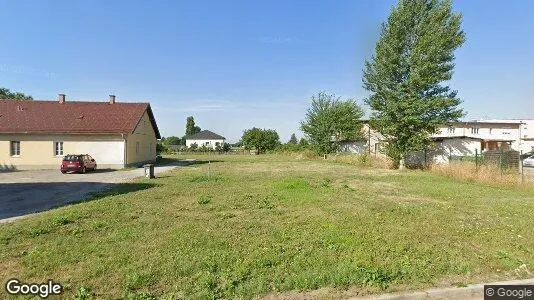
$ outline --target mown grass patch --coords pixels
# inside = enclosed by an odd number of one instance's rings
[[[15,277],[28,282],[51,278],[66,285],[66,297],[79,299],[102,298],[159,299],[251,298],[309,291],[325,288],[363,293],[390,291],[440,285],[461,285],[477,281],[531,277],[534,266],[534,190],[527,188],[489,186],[422,171],[402,172],[361,168],[338,162],[296,159],[286,156],[220,156],[210,164],[196,164],[176,170],[153,180],[141,179],[113,190],[100,193],[87,202],[53,210],[34,217],[0,225],[0,279]]]

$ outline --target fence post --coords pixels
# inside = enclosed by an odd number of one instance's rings
[[[521,169],[521,183],[525,183],[525,172],[523,170],[523,160],[521,160],[521,158],[523,155],[523,151],[522,149],[519,153],[519,166]]]
[[[501,176],[503,175],[503,160],[502,162],[503,155],[503,151],[501,147],[500,151],[499,160],[499,164],[500,168]]]
[[[478,172],[478,149],[475,149],[475,171]]]

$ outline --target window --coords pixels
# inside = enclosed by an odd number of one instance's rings
[[[11,141],[10,144],[10,155],[13,156],[19,156],[20,154],[20,141]]]
[[[471,130],[471,134],[478,134],[479,132],[479,128],[477,127],[472,127]]]
[[[139,154],[139,150],[140,144],[139,142],[136,142],[136,154]]]
[[[62,156],[64,154],[63,149],[63,142],[54,142],[54,152],[55,156]]]
[[[447,130],[448,133],[450,134],[454,134],[455,132],[455,128],[451,126],[449,126]]]

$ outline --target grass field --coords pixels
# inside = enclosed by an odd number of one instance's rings
[[[415,171],[404,172],[356,167],[348,164],[271,155],[253,156],[237,156],[213,155],[211,164],[201,163],[167,173],[154,180],[140,179],[108,192],[95,195],[91,201],[58,209],[9,224],[0,224],[0,279],[18,278],[26,282],[40,282],[50,278],[65,285],[67,298],[93,299],[177,299],[308,297],[329,298],[438,286],[459,286],[474,282],[533,277],[534,267],[534,189],[530,187],[498,187],[453,179],[429,172]],[[209,156],[198,156],[204,161]]]

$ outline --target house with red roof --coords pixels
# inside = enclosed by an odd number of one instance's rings
[[[0,100],[0,169],[50,169],[59,168],[63,156],[69,154],[89,154],[96,160],[99,168],[122,168],[154,161],[156,157],[156,141],[161,138],[152,110],[149,103],[135,103],[117,102],[114,95],[110,95],[108,101],[93,102],[67,101],[65,94],[59,94],[57,101],[28,100]]]

